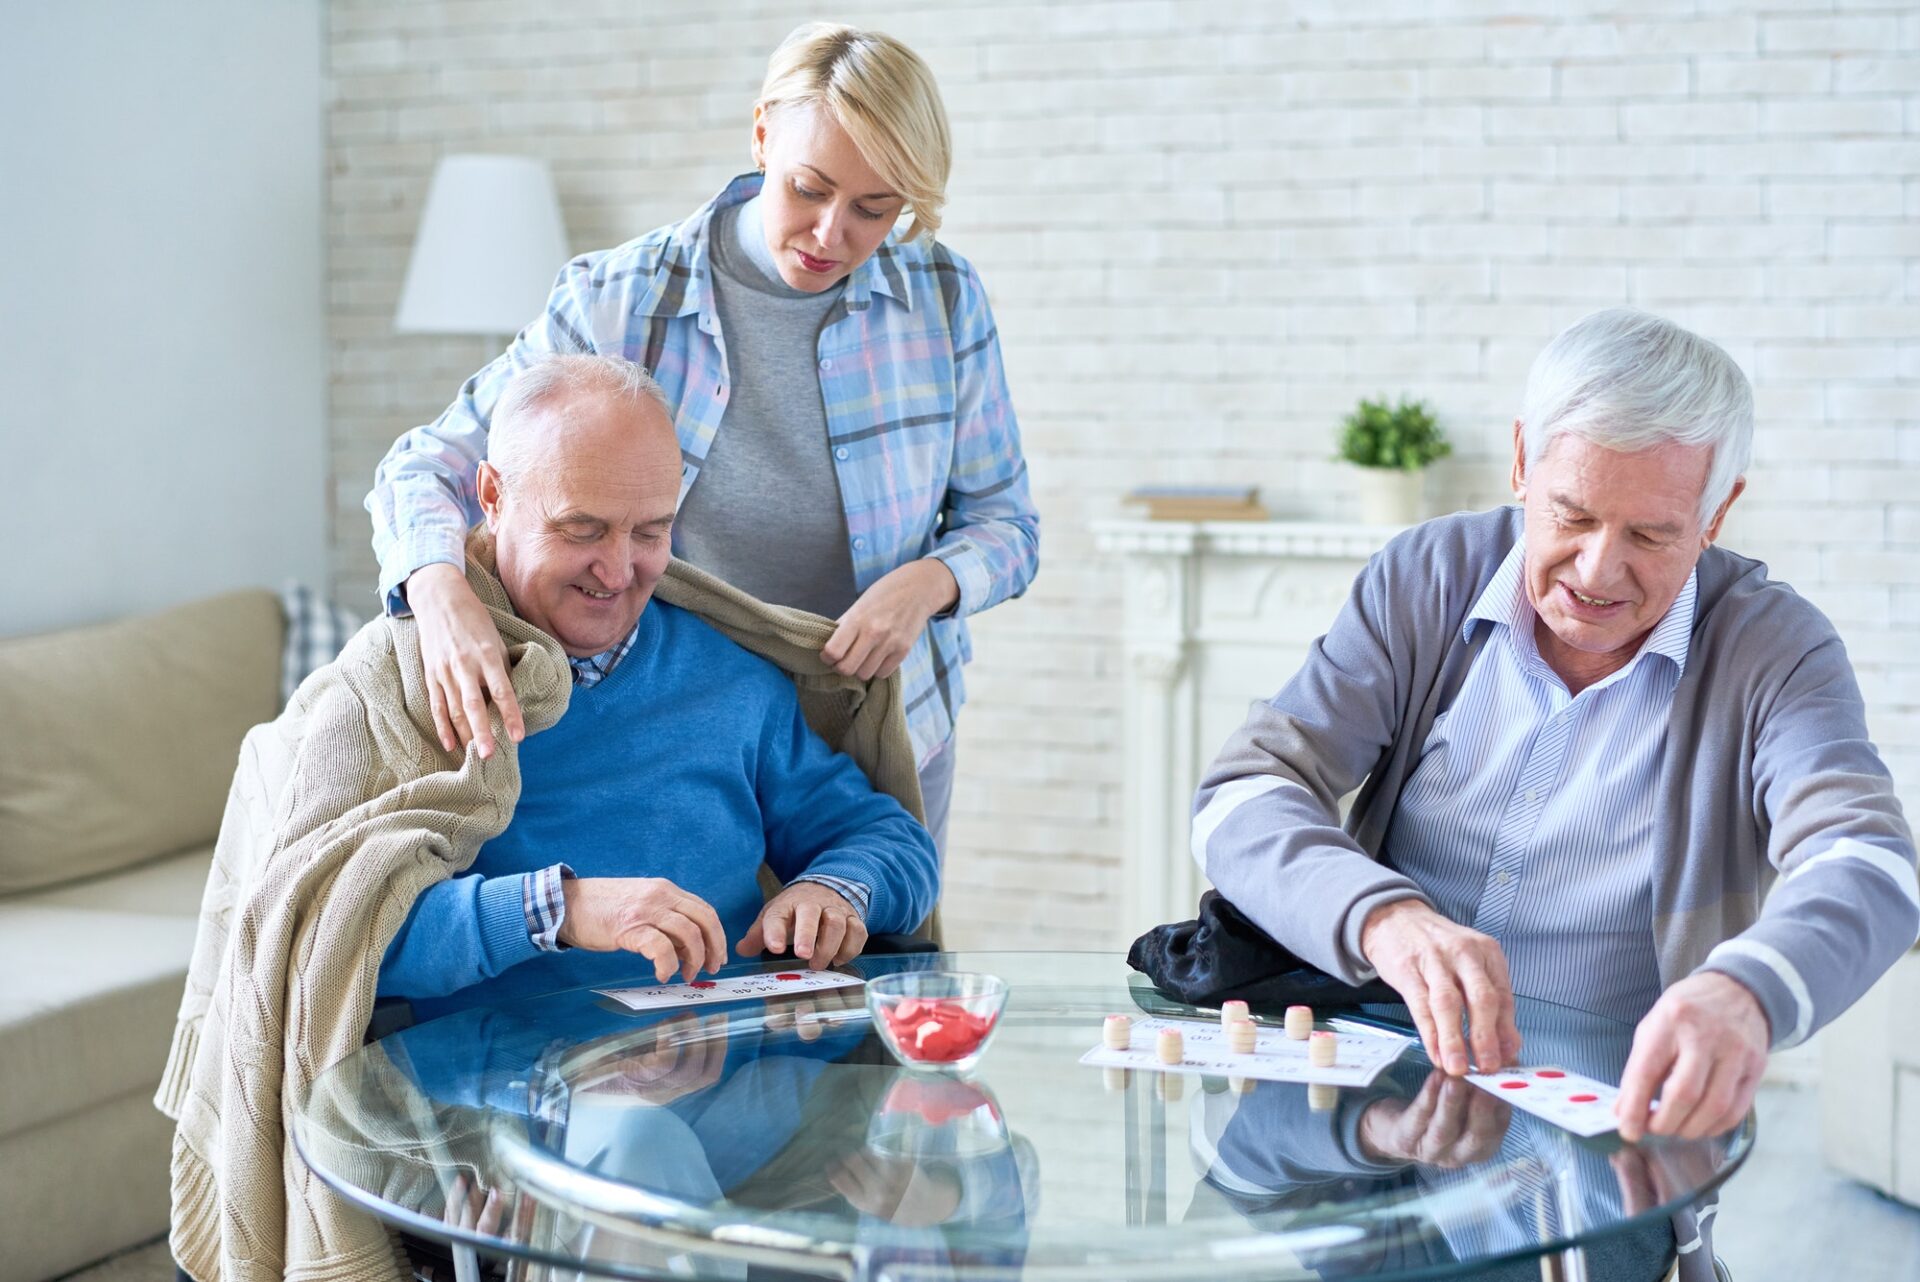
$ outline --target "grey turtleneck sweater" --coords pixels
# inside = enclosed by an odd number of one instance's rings
[[[841,297],[844,283],[817,294],[794,290],[781,279],[764,235],[759,198],[715,212],[711,232],[712,287],[729,378],[729,402],[699,475],[680,507],[674,530],[675,551],[681,558],[762,600],[836,618],[857,597],[844,510],[828,441],[828,427],[819,378],[817,340],[826,316]]]

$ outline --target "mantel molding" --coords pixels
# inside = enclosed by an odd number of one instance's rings
[[[1311,521],[1267,522],[1239,521],[1198,522],[1113,519],[1092,522],[1097,550],[1112,555],[1149,556],[1184,556],[1202,552],[1216,555],[1317,560],[1364,560],[1406,527]]]
[[[1323,521],[1165,521],[1108,518],[1090,525],[1099,552],[1121,568],[1122,608],[1118,638],[1123,658],[1115,673],[1122,685],[1125,822],[1122,876],[1127,933],[1191,916],[1206,880],[1189,854],[1191,799],[1201,773],[1250,701],[1281,687],[1314,637],[1322,633],[1348,597],[1353,577],[1379,548],[1404,528]]]

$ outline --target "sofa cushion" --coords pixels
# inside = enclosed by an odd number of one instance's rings
[[[213,853],[210,845],[156,862],[65,887],[0,899],[0,1037],[0,1137],[137,1090],[154,1091],[163,1075]]]
[[[0,895],[49,886],[128,866],[212,841],[218,829],[242,740],[248,728],[276,716],[283,622],[274,594],[250,590],[212,598],[151,615],[60,633],[0,641],[0,862]]]
[[[332,662],[366,622],[354,613],[333,604],[317,590],[295,581],[289,581],[282,586],[278,596],[285,622],[280,697],[281,708],[291,701],[299,686],[309,675]]]
[[[0,1244],[0,1282],[44,1282],[166,1233],[169,1219],[169,1169],[173,1124],[137,1093],[112,1100],[24,1132],[0,1135]],[[92,1275],[101,1281],[160,1282],[173,1276],[169,1261],[138,1255]]]

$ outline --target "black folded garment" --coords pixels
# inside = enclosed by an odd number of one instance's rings
[[[1201,896],[1198,919],[1154,927],[1135,941],[1128,952],[1128,964],[1147,975],[1166,996],[1194,1005],[1211,1007],[1232,999],[1246,1000],[1250,1006],[1271,1007],[1305,1003],[1318,1009],[1356,1006],[1365,1003],[1399,1003],[1400,997],[1390,986],[1377,979],[1356,988],[1308,964],[1276,942],[1215,891],[1209,890]]]

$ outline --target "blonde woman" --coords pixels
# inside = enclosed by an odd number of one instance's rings
[[[934,78],[917,54],[887,35],[815,23],[796,30],[775,52],[752,116],[751,151],[755,166],[686,219],[611,250],[579,256],[563,268],[547,308],[433,423],[405,434],[382,461],[368,503],[388,610],[416,614],[438,732],[448,750],[474,742],[484,757],[495,750],[485,707],[491,698],[514,740],[524,733],[498,637],[462,576],[464,532],[480,515],[473,483],[493,405],[514,373],[547,352],[591,351],[628,357],[650,370],[671,400],[684,461],[674,551],[756,596],[838,620],[823,654],[842,672],[868,678],[901,669],[929,823],[942,852],[953,765],[952,737],[970,646],[964,617],[1022,593],[1037,570],[1038,526],[988,300],[972,266],[936,241],[950,165],[949,126]],[[620,647],[575,665],[583,685],[620,658]],[[555,537],[603,536],[558,525]],[[586,596],[620,585],[579,583]]]

